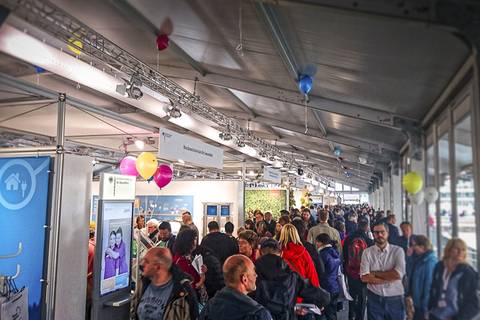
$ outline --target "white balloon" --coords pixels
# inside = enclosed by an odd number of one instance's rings
[[[428,187],[427,189],[426,187],[424,197],[427,203],[431,204],[435,202],[438,198],[439,195],[437,189],[434,187]]]
[[[422,190],[417,193],[409,196],[413,204],[418,205],[420,205],[424,200],[424,195],[425,195],[423,190]]]

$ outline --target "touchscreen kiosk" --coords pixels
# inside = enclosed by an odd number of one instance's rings
[[[92,296],[93,300],[91,319],[95,320],[100,319],[128,319],[131,290],[130,282],[131,276],[131,256],[133,213],[133,201],[99,200],[98,206],[97,227],[97,242],[95,250],[94,271],[94,287]]]
[[[117,290],[129,287],[130,270],[131,236],[133,210],[133,206],[131,202],[110,202],[104,201],[102,205],[102,233],[101,250],[102,254],[101,267],[100,295],[104,295]]]

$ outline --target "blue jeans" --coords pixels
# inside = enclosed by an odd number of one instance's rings
[[[384,297],[377,295],[372,292],[368,290],[367,299],[367,312],[369,320],[404,320],[406,316],[405,313],[404,296]]]

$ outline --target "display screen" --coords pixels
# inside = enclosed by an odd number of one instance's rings
[[[222,205],[221,208],[221,216],[230,216],[230,206],[228,205]]]
[[[217,205],[207,205],[207,215],[210,216],[216,216],[217,214],[217,209],[218,211]]]
[[[129,202],[103,202],[102,210],[103,224],[103,235],[101,251],[102,252],[100,294],[103,295],[129,286],[130,268],[131,239],[133,211],[133,203]]]

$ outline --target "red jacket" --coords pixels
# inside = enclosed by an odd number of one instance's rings
[[[201,280],[200,276],[189,260],[186,257],[178,255],[173,256],[173,263],[177,265],[183,272],[189,275],[193,278],[193,282],[191,283],[193,288],[196,288],[196,284]]]
[[[301,245],[295,244],[291,242],[287,244],[287,246],[283,248],[282,253],[282,257],[287,263],[291,269],[310,281],[315,287],[319,287],[319,281],[315,266],[312,259],[306,249]]]

